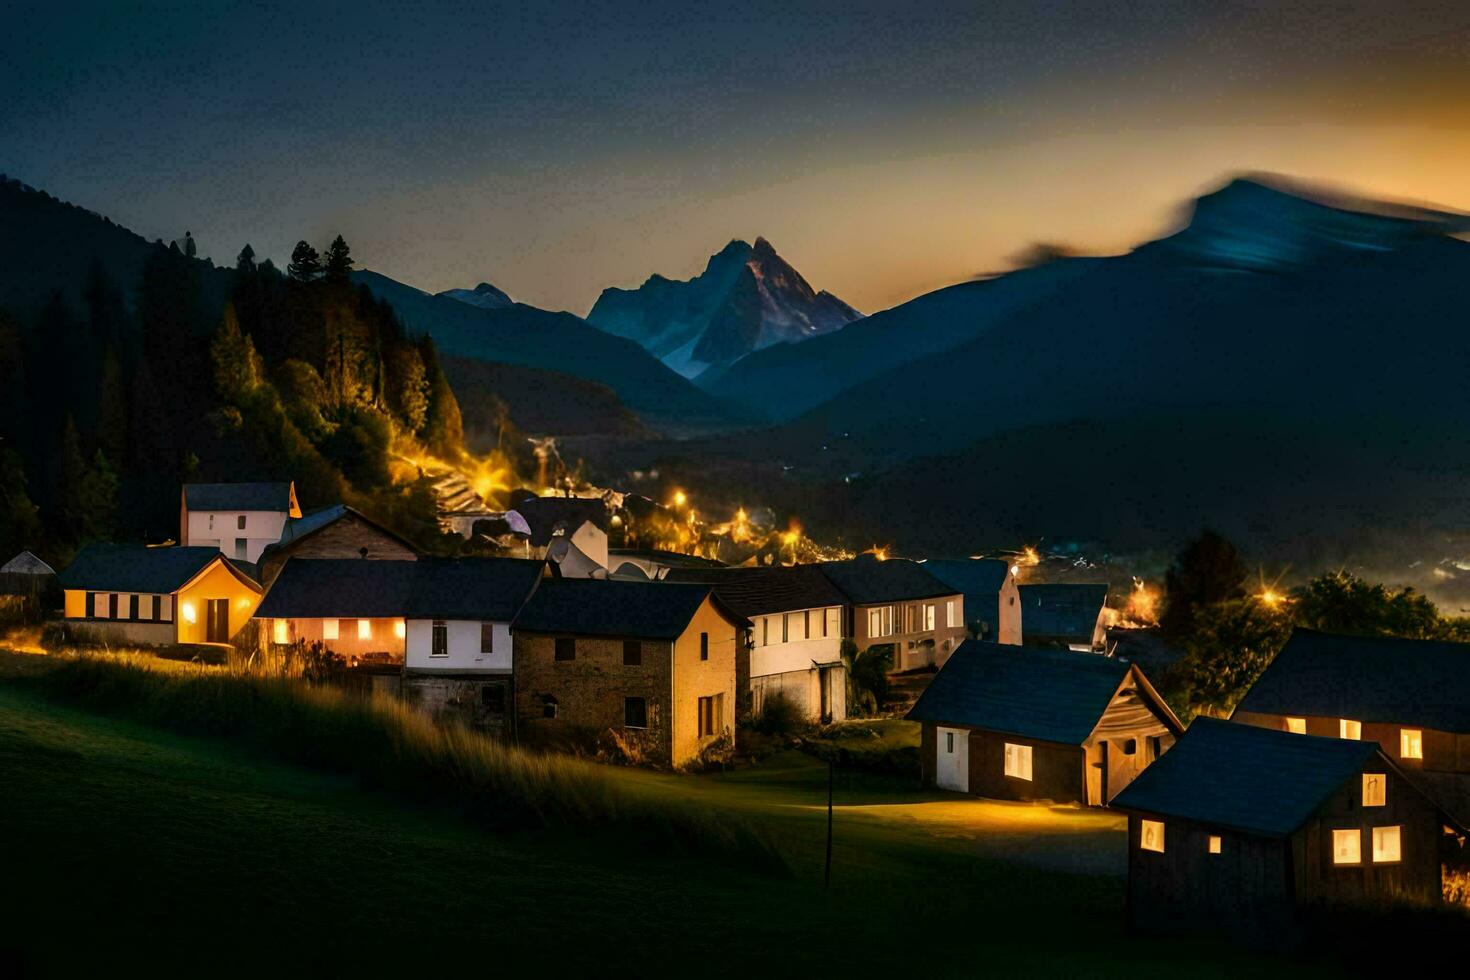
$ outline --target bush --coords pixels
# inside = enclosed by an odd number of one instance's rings
[[[764,696],[760,714],[753,719],[752,726],[758,732],[769,735],[792,735],[807,727],[808,723],[801,708],[783,692],[779,691]]]

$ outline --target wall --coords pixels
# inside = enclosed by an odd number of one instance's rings
[[[233,637],[253,615],[262,595],[246,585],[220,562],[216,562],[176,595],[175,616],[178,640],[182,643],[205,643],[207,623],[207,599],[226,599],[229,603],[229,636]],[[191,610],[194,622],[190,622]]]
[[[370,619],[371,638],[359,639],[357,618],[338,618],[338,639],[324,640],[323,625],[328,619],[287,619],[287,642],[323,643],[326,648],[347,658],[349,665],[355,662],[400,663],[404,661],[405,639],[398,636],[396,630],[402,620],[394,618]],[[262,635],[268,643],[275,643],[274,619],[262,619],[261,624]]]
[[[512,681],[509,676],[457,677],[443,677],[430,674],[405,674],[402,684],[402,694],[406,702],[431,716],[438,722],[461,722],[477,730],[502,737],[510,735],[514,702]],[[496,711],[494,698],[497,692],[504,709]]]
[[[802,610],[752,618],[754,645],[751,652],[750,674],[752,678],[798,670],[810,670],[812,663],[840,663],[841,633],[841,607],[830,607],[832,615],[825,609]],[[805,628],[808,638],[799,638]]]
[[[371,560],[414,560],[418,557],[415,551],[353,514],[349,513],[301,540],[266,556],[260,567],[262,581],[271,582],[289,557],[316,558],[362,558],[362,549],[367,548],[367,558]]]
[[[171,644],[177,641],[173,596],[135,593],[98,593],[81,590],[66,590],[64,594],[64,617],[75,622],[70,624],[75,634],[96,643],[151,645]],[[96,614],[99,609],[110,611],[115,608],[120,615]],[[131,616],[135,599],[138,607],[138,617]],[[91,596],[91,616],[88,611]]]
[[[175,643],[174,625],[170,623],[121,622],[102,620],[77,620],[67,622],[68,629],[78,638],[87,642],[112,646],[165,646]]]
[[[825,683],[828,689],[830,721],[843,721],[846,717],[846,675],[844,666],[837,666],[822,670],[810,667],[804,670],[796,670],[751,677],[750,684],[752,698],[751,711],[757,717],[762,710],[765,698],[779,691],[796,705],[808,720],[821,721],[821,685]]]
[[[448,657],[431,657],[433,620],[408,620],[405,650],[407,669],[413,671],[468,672],[509,672],[512,668],[512,638],[509,623],[492,623],[494,633],[491,653],[481,654],[481,621],[445,620]]]
[[[1078,746],[1069,746],[970,728],[969,746],[969,794],[992,799],[1024,801],[1085,802],[1084,768],[1085,752]],[[1004,775],[1004,747],[1006,743],[1031,746],[1033,751],[1033,777],[1030,781]],[[935,786],[936,723],[923,722],[921,738],[921,772],[925,785]],[[949,728],[962,728],[966,726],[945,725]]]
[[[235,542],[237,538],[246,538],[246,553],[243,559],[255,563],[266,546],[279,541],[287,516],[286,512],[266,511],[186,511],[182,544],[217,547],[230,557],[236,557]],[[246,528],[241,531],[238,527],[238,519],[241,515],[245,517]]]
[[[704,746],[719,736],[701,738],[698,734],[697,700],[701,697],[719,695],[723,697],[722,728],[733,736],[735,724],[737,629],[706,597],[685,632],[675,641],[673,656],[673,680],[672,757],[674,766],[693,760]],[[709,635],[709,653],[706,662],[700,659],[700,633]]]
[[[1160,755],[1174,744],[1175,737],[1154,703],[1142,695],[1134,675],[1132,668],[1098,720],[1093,732],[1083,746],[1086,751],[1089,777],[1093,778],[1090,766],[1100,763],[1105,778],[1099,783],[1100,799],[1093,800],[1090,793],[1086,802],[1102,804],[1109,801],[1156,759],[1150,740],[1152,736],[1158,738]],[[1128,741],[1134,742],[1134,752],[1126,752]]]
[[[1470,734],[1457,734],[1422,728],[1423,759],[1402,758],[1400,733],[1402,728],[1416,728],[1420,726],[1362,722],[1362,740],[1378,742],[1385,754],[1403,769],[1422,769],[1432,771],[1470,773]],[[1284,731],[1287,727],[1284,715],[1237,711],[1231,716],[1233,721]],[[1306,734],[1340,738],[1340,719],[1336,717],[1298,716],[1306,719]]]
[[[1015,576],[1007,573],[998,597],[998,627],[996,641],[1003,644],[1020,645],[1023,641],[1023,630],[1024,626],[1018,588]]]
[[[930,666],[942,666],[952,652],[967,637],[962,596],[957,594],[930,599],[852,607],[850,633],[859,651],[876,644],[893,644],[895,653],[892,670],[896,672]],[[892,608],[894,632],[891,636],[869,635],[869,609],[881,609],[886,606]],[[922,626],[922,607],[928,604],[935,605],[935,629],[931,631],[919,630],[905,631],[905,624],[910,621]],[[947,626],[946,603],[951,599],[957,604],[957,626]],[[932,647],[925,645],[925,641],[933,641]]]

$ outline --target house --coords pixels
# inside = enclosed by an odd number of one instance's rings
[[[966,636],[962,594],[933,576],[916,562],[900,559],[882,560],[870,554],[847,560],[819,563],[823,573],[847,599],[848,617],[844,630],[860,650],[886,644],[893,649],[893,671],[900,671],[942,665]]]
[[[1456,845],[1445,834],[1447,815],[1411,783],[1376,743],[1302,735],[1199,717],[1175,747],[1113,799],[1113,806],[1129,813],[1127,914],[1131,928],[1152,933],[1222,929],[1259,940],[1289,941],[1295,910],[1307,904],[1362,901],[1405,897],[1436,904],[1442,899],[1441,862]]]
[[[1413,780],[1463,822],[1470,823],[1470,644],[1377,637],[1341,636],[1298,628],[1234,710],[1232,721],[1285,731],[1374,742]]]
[[[517,725],[522,737],[556,740],[610,732],[653,756],[680,767],[696,759],[706,745],[734,731],[737,648],[749,621],[726,607],[707,585],[554,579],[542,581],[513,623]]]
[[[421,553],[412,543],[351,507],[339,504],[286,520],[278,541],[265,547],[258,562],[260,582],[269,585],[289,558],[355,558],[399,560],[415,560]]]
[[[965,624],[970,635],[978,639],[1007,644],[1021,644],[1023,627],[1017,579],[1008,562],[996,559],[931,560],[920,561],[921,567],[942,582],[962,593]]]
[[[369,561],[358,558],[294,558],[283,564],[256,612],[263,643],[283,646],[294,644],[319,644],[326,650],[341,656],[350,667],[371,666],[401,668],[405,660],[407,620],[416,561]]]
[[[261,597],[261,586],[236,563],[211,546],[154,547],[97,543],[84,547],[59,577],[64,593],[64,621],[69,632],[89,642],[131,645],[162,645],[200,643],[227,643],[253,615]]]
[[[747,643],[742,643],[737,652],[737,689],[753,715],[761,714],[767,697],[778,692],[792,702],[810,720],[826,723],[846,719],[846,669],[840,657],[847,599],[814,564],[784,567],[750,568],[670,567],[661,581],[710,584],[716,596],[730,609],[753,623]]]
[[[964,643],[932,680],[906,717],[922,722],[921,763],[925,784],[993,799],[1070,801],[1102,806],[1170,748],[1183,727],[1137,666],[1104,657],[1081,657],[1072,652],[968,641]]]
[[[5,610],[5,618],[39,620],[49,610],[53,609],[62,597],[57,574],[51,566],[30,551],[22,551],[0,567],[0,609]]]
[[[256,562],[267,546],[278,542],[288,519],[302,517],[293,482],[274,483],[228,483],[184,484],[181,497],[180,542],[183,546],[213,547],[238,560]]]
[[[1020,584],[1019,593],[1024,641],[1027,646],[1062,647],[1082,652],[1102,652],[1105,646],[1106,630],[1105,608],[1108,591],[1108,584],[1070,583]]]

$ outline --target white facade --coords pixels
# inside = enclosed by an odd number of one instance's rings
[[[968,760],[969,730],[941,727],[936,728],[936,754],[935,781],[938,788],[962,792],[969,792],[969,765]]]
[[[842,640],[842,606],[831,606],[752,617],[752,647],[750,657],[750,683],[753,710],[759,714],[765,695],[779,691],[802,707],[808,716],[815,719],[825,715],[833,722],[846,717],[846,683],[840,655]]]
[[[266,547],[279,542],[289,515],[286,511],[203,511],[187,510],[185,517],[186,523],[183,541],[188,545],[214,547],[229,557],[255,563]]]
[[[457,673],[509,673],[512,669],[512,641],[509,623],[481,621],[409,619],[407,625],[405,668],[409,671]],[[441,638],[436,649],[436,630]]]

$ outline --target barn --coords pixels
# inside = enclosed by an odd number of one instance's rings
[[[1442,899],[1441,862],[1460,846],[1447,832],[1453,821],[1409,780],[1375,743],[1301,735],[1201,717],[1170,752],[1115,797],[1111,805],[1128,813],[1128,920],[1134,931],[1158,934],[1220,929],[1253,940],[1271,943],[1291,940],[1297,911],[1306,905],[1403,897],[1437,904]]]
[[[1067,651],[1020,647],[970,640],[961,645],[936,675],[907,716],[922,723],[921,759],[925,784],[993,799],[1069,801],[1101,806],[1167,750],[1182,731],[1181,724],[1136,665],[1104,657]]]

